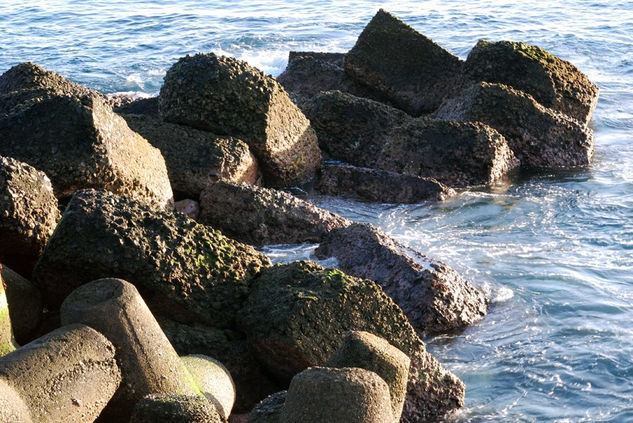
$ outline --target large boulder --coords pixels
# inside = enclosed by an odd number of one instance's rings
[[[331,230],[349,225],[352,222],[283,191],[244,184],[238,184],[221,181],[206,188],[201,194],[199,222],[212,226],[241,241],[254,245],[287,243],[318,242]]]
[[[214,405],[219,415],[226,421],[230,415],[235,401],[235,386],[230,373],[221,362],[211,357],[200,354],[195,354],[181,357],[181,359],[199,387],[206,399]]]
[[[364,29],[353,48],[345,55],[344,64],[345,71],[356,80],[370,87],[390,100],[393,104],[410,114],[416,116],[434,111],[440,104],[445,96],[449,94],[456,80],[460,77],[463,64],[459,59],[408,25],[381,8]]]
[[[147,115],[123,115],[130,128],[140,134],[163,153],[172,188],[175,194],[197,198],[205,187],[219,180],[226,180],[238,182],[255,183],[258,176],[257,161],[243,141],[230,137],[220,137],[208,132],[181,125],[165,122],[157,118]]]
[[[160,152],[139,135],[130,129],[122,118],[115,114],[102,96],[65,79],[36,65],[28,63],[12,68],[0,77],[0,155],[10,156],[27,163],[47,174],[58,197],[68,197],[78,189],[87,188],[101,188],[133,197],[160,207],[171,207],[173,198],[164,160]]]
[[[38,326],[43,309],[41,294],[39,290],[28,280],[24,278],[6,266],[0,264],[0,278],[4,283],[6,295],[8,302],[8,307],[11,318],[11,322],[16,339],[19,344],[25,344],[31,341],[34,331]]]
[[[321,157],[315,133],[307,119],[278,82],[242,61],[209,53],[183,57],[168,70],[160,95],[160,111],[165,121],[187,125],[222,135],[230,135],[245,140],[259,160],[267,183],[274,185],[292,185],[310,178],[320,164]]]
[[[296,262],[266,269],[256,281],[248,300],[240,315],[239,322],[247,334],[252,350],[260,362],[279,380],[286,383],[297,373],[311,366],[323,365],[341,344],[347,332],[351,330],[360,330],[372,333],[385,339],[410,357],[411,365],[402,422],[416,422],[420,420],[433,420],[463,405],[464,385],[452,374],[444,369],[429,353],[402,311],[383,291],[376,283],[346,275],[337,270],[324,268],[313,262]]]
[[[599,90],[581,71],[572,64],[553,55],[541,48],[520,42],[501,41],[495,42],[480,40],[469,54],[465,64],[465,73],[467,78],[477,82],[481,81],[504,84],[529,94],[542,105],[570,116],[584,125],[588,124],[597,103]]]
[[[106,277],[114,277],[126,280],[135,285],[154,313],[163,312],[174,318],[202,322],[212,325],[230,326],[248,293],[251,281],[270,260],[250,247],[227,238],[218,231],[199,224],[180,213],[175,214],[154,209],[138,201],[101,190],[81,190],[74,195],[34,271],[34,280],[43,290],[43,296],[50,308],[56,308],[69,293],[82,284]]]
[[[129,423],[224,423],[226,420],[222,418],[213,405],[203,397],[173,394],[151,394],[138,401],[135,407]]]
[[[30,276],[34,265],[52,234],[60,216],[57,200],[53,192],[50,180],[44,173],[27,164],[11,158],[0,156],[0,263],[6,264],[25,276]]]
[[[542,106],[530,95],[505,85],[482,82],[473,85],[463,91],[459,96],[445,101],[435,114],[438,119],[482,122],[494,128],[504,136],[522,166],[542,168],[553,168],[584,165],[589,163],[593,154],[593,131],[573,118]]]

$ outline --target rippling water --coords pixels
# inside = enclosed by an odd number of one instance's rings
[[[0,1],[0,72],[19,62],[31,60],[104,92],[157,93],[168,66],[184,54],[210,50],[237,56],[275,75],[283,70],[289,49],[349,50],[364,25],[380,6],[390,10],[463,59],[479,38],[520,40],[539,45],[579,66],[601,88],[601,98],[593,120],[597,153],[591,167],[568,172],[529,174],[489,190],[466,191],[459,197],[440,204],[396,205],[372,205],[328,198],[317,199],[321,205],[351,218],[375,223],[408,244],[455,267],[488,292],[494,304],[485,320],[459,335],[428,339],[430,351],[468,384],[466,407],[450,420],[458,422],[550,421],[555,422],[607,421],[620,422],[633,421],[633,4],[629,1],[495,1],[396,1],[391,2],[259,1],[24,1],[16,2]],[[268,248],[280,260],[309,256],[314,246]]]

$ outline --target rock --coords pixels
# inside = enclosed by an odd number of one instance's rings
[[[13,268],[20,273],[27,276],[31,274],[34,264],[41,254],[60,217],[57,200],[53,193],[51,182],[45,174],[29,165],[9,157],[0,157],[0,262]]]
[[[287,243],[318,242],[329,231],[351,224],[348,220],[316,206],[309,202],[282,191],[249,185],[224,182],[219,182],[208,187],[203,192],[200,199],[200,222],[218,228],[230,236],[252,245]]]
[[[219,326],[230,326],[247,295],[251,281],[270,262],[264,255],[247,246],[227,238],[218,231],[201,225],[181,214],[160,211],[132,199],[100,190],[82,190],[74,195],[34,272],[34,281],[43,289],[43,297],[51,309],[56,308],[70,292],[82,284],[105,277],[121,278],[134,284],[154,313],[163,313],[183,321],[196,321]]]
[[[287,393],[284,407],[281,414],[280,423],[311,423],[334,422],[359,423],[395,423],[392,413],[390,403],[389,388],[383,379],[373,372],[358,368],[339,368],[311,367],[298,374],[293,378]]]
[[[160,117],[159,106],[159,97],[152,97],[150,98],[139,98],[114,107],[115,112],[122,115],[146,115],[158,118]]]
[[[24,278],[6,266],[1,266],[0,270],[2,279],[5,284],[9,310],[11,317],[11,322],[16,339],[19,344],[26,344],[32,340],[32,336],[39,323],[43,308],[41,295],[39,290],[28,280]]]
[[[179,212],[195,220],[199,217],[200,209],[198,202],[190,199],[184,199],[186,200],[177,201],[175,204],[175,211]]]
[[[333,269],[326,269],[313,262],[297,262],[289,264],[274,266],[265,270],[255,282],[248,300],[240,315],[239,323],[246,333],[253,353],[272,375],[286,383],[297,373],[308,367],[323,365],[340,345],[349,330],[367,331],[383,338],[409,356],[412,361],[402,422],[431,421],[463,405],[464,385],[454,375],[447,371],[426,351],[425,346],[398,306],[372,281],[355,278]]]
[[[434,334],[450,332],[461,329],[480,320],[487,313],[487,301],[484,294],[447,265],[429,258],[412,249],[406,247],[373,225],[356,223],[346,228],[335,230],[326,236],[315,252],[316,258],[323,259],[335,257],[341,270],[357,277],[370,279],[380,284],[384,290],[402,309],[415,329],[424,334]]]
[[[160,111],[165,121],[182,124],[224,135],[234,136],[245,141],[259,160],[266,182],[272,185],[292,185],[310,179],[320,164],[321,158],[315,133],[308,120],[293,102],[283,88],[271,77],[239,60],[210,53],[183,57],[168,70],[160,95]]]
[[[534,100],[532,96],[504,85],[482,82],[465,89],[458,97],[445,101],[435,114],[436,118],[463,121],[480,121],[498,130],[506,139],[512,150],[523,166],[541,168],[553,168],[584,165],[589,163],[593,154],[593,131],[567,116],[544,107]]]
[[[0,380],[4,380],[24,402],[34,422],[93,422],[100,414],[117,389],[121,380],[121,375],[115,359],[115,348],[104,336],[87,326],[81,325],[70,325],[58,329],[22,347],[10,354],[0,358]]]
[[[181,125],[164,122],[157,118],[146,115],[123,115],[130,128],[140,134],[163,153],[173,192],[178,195],[197,198],[205,187],[219,180],[225,180],[238,182],[255,183],[258,176],[257,161],[251,153],[247,144],[238,139],[230,137],[219,137],[207,132]]]
[[[466,77],[475,82],[481,81],[504,84],[531,95],[540,104],[574,118],[584,125],[588,124],[597,103],[599,90],[581,71],[572,64],[552,55],[541,48],[520,42],[501,41],[492,43],[481,39],[469,54],[465,66]]]
[[[2,277],[0,277],[0,356],[3,356],[15,350],[18,346],[14,338],[9,307]]]
[[[287,391],[281,391],[268,396],[256,405],[248,416],[247,423],[281,423],[281,415],[284,405],[287,393]]]
[[[337,164],[324,164],[321,168],[315,187],[321,194],[330,195],[348,195],[364,201],[386,203],[416,203],[424,201],[441,201],[456,195],[455,191],[441,183],[431,178],[424,178],[368,168]]]
[[[196,354],[182,357],[181,359],[208,401],[215,405],[216,410],[222,419],[228,419],[235,401],[235,386],[230,374],[224,365],[216,359],[205,355]]]
[[[200,389],[163,332],[156,320],[134,286],[124,280],[111,278],[97,280],[81,286],[71,293],[62,304],[60,313],[62,325],[77,323],[88,325],[106,336],[116,348],[116,359],[121,368],[122,383],[114,398],[104,412],[109,416],[115,416],[118,421],[129,420],[136,403],[148,394],[167,394],[200,395]]]
[[[411,118],[403,112],[380,103],[335,91],[321,93],[303,107],[317,131],[322,148],[334,158],[358,166],[374,168],[413,176],[433,178],[450,187],[461,187],[475,185],[488,185],[497,181],[517,164],[503,136],[493,129],[480,123],[462,122],[450,122],[425,118]]]
[[[388,98],[395,105],[410,114],[416,116],[434,111],[451,90],[456,81],[461,75],[463,64],[458,58],[389,13],[380,9],[361,33],[355,45],[345,56],[344,65],[345,71],[353,78]]]
[[[224,421],[217,412],[212,404],[205,399],[197,396],[155,394],[146,396],[136,404],[130,423],[224,423]]]
[[[6,382],[0,379],[0,422],[13,423],[31,423],[32,421],[29,410],[22,399],[19,396]]]
[[[84,188],[100,188],[127,195],[160,207],[172,207],[173,197],[164,161],[160,152],[128,127],[124,120],[113,112],[103,96],[69,81],[36,65],[26,63],[14,67],[0,77],[0,116],[0,154],[23,161],[46,173],[51,180],[57,198],[71,196],[76,190]]]
[[[374,372],[384,380],[388,385],[391,398],[391,404],[394,420],[398,423],[401,415],[407,389],[410,360],[403,352],[391,345],[387,341],[368,332],[356,331],[350,331],[346,335],[342,344],[328,360],[327,367],[349,367],[360,368]]]

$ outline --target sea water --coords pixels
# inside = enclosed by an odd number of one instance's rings
[[[601,88],[600,100],[591,125],[595,131],[596,152],[592,166],[575,170],[526,174],[489,189],[472,189],[447,202],[410,205],[370,204],[331,198],[316,198],[318,204],[352,219],[374,223],[407,244],[454,267],[487,293],[492,302],[489,313],[481,322],[456,335],[427,339],[429,350],[467,384],[466,406],[449,420],[457,422],[536,422],[633,421],[633,2],[627,1],[378,1],[180,1],[0,0],[0,73],[22,61],[32,61],[105,93],[124,92],[140,95],[156,95],[168,66],[185,54],[213,51],[243,59],[275,76],[284,70],[289,50],[347,51],[370,18],[382,6],[463,59],[478,39],[523,41],[538,45],[577,65]],[[314,245],[269,247],[265,250],[279,261],[310,257]]]

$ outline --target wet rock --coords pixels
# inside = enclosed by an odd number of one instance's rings
[[[207,400],[215,406],[216,410],[222,419],[228,419],[235,401],[235,386],[229,372],[223,364],[214,358],[205,355],[198,354],[182,357],[181,359],[191,374]]]
[[[143,397],[136,405],[129,423],[223,423],[224,421],[217,412],[212,404],[204,398],[197,396],[154,394]]]
[[[73,83],[54,73],[29,63],[15,66],[0,77],[0,154],[23,161],[46,173],[51,180],[57,198],[71,196],[74,191],[84,188],[100,188],[127,195],[160,207],[171,207],[173,198],[164,161],[160,152],[139,135],[131,131],[123,119],[115,114],[102,95]]]
[[[303,108],[317,131],[321,147],[334,158],[359,166],[374,168],[413,176],[433,178],[450,187],[492,184],[517,165],[516,161],[503,136],[493,129],[480,123],[443,121],[426,118],[411,118],[403,112],[380,103],[336,91],[320,93]]]
[[[208,187],[201,195],[200,204],[201,211],[199,221],[212,226],[241,241],[254,245],[285,243],[318,242],[327,233],[335,228],[343,227],[350,224],[348,220],[315,206],[309,202],[282,191],[249,185],[224,182],[219,182]]]
[[[195,220],[198,218],[200,211],[199,202],[189,199],[184,200],[178,201],[175,204],[175,211],[179,212]]]
[[[295,262],[266,269],[256,281],[246,304],[240,315],[239,322],[247,334],[252,351],[260,362],[278,379],[286,383],[297,373],[311,366],[323,365],[341,344],[346,333],[351,330],[367,331],[383,338],[409,356],[412,362],[407,389],[407,395],[402,418],[402,422],[416,422],[422,420],[433,420],[463,405],[464,385],[454,375],[447,371],[426,351],[425,346],[401,310],[382,290],[376,283],[346,275],[337,270],[324,268],[313,262]]]
[[[34,272],[34,280],[43,290],[45,300],[53,310],[72,290],[85,283],[105,277],[121,278],[134,284],[155,314],[165,313],[178,320],[203,322],[212,325],[225,326],[230,325],[248,293],[251,281],[270,260],[250,247],[227,238],[218,231],[201,225],[181,214],[160,211],[132,199],[100,190],[82,190],[74,195]]]
[[[24,278],[6,266],[0,265],[1,278],[4,282],[6,289],[6,297],[8,301],[8,307],[11,318],[11,322],[16,339],[19,344],[25,344],[31,341],[34,330],[38,327],[43,308],[41,295],[38,289],[28,280]]]
[[[487,313],[487,301],[484,294],[447,265],[429,258],[401,244],[373,225],[356,223],[346,228],[336,230],[327,235],[314,253],[320,259],[335,257],[341,269],[351,275],[376,281],[384,290],[402,309],[415,329],[422,333],[429,334],[443,333],[461,329],[481,319]]]
[[[344,68],[351,77],[385,96],[395,105],[410,114],[416,116],[434,111],[451,90],[456,80],[460,77],[463,64],[458,58],[386,11],[380,9],[361,33],[355,45],[346,55],[344,61]]]
[[[159,97],[151,97],[149,98],[140,98],[115,106],[113,106],[115,112],[122,115],[146,115],[158,118],[160,117],[159,108]]]
[[[218,137],[208,132],[181,125],[164,122],[159,119],[146,115],[123,115],[130,128],[140,134],[163,153],[173,192],[180,195],[197,198],[205,187],[219,180],[225,180],[238,182],[255,183],[258,176],[257,161],[251,153],[247,144],[238,139],[230,137]]]
[[[373,372],[358,368],[337,368],[311,367],[294,376],[286,396],[285,404],[280,417],[281,423],[311,423],[334,422],[361,423],[395,423],[391,410],[390,403],[389,388],[383,379]]]
[[[315,133],[308,120],[293,102],[278,82],[242,61],[209,53],[183,57],[168,70],[160,96],[160,111],[165,121],[183,124],[222,135],[230,135],[244,140],[250,147],[258,159],[267,183],[273,185],[291,185],[310,179],[320,164],[321,158]]]
[[[368,168],[337,164],[324,164],[321,168],[315,189],[324,195],[344,195],[351,196],[363,201],[387,203],[416,203],[424,201],[442,201],[457,194],[454,190],[431,178],[425,178]]]
[[[268,396],[256,405],[248,416],[247,423],[281,423],[281,415],[284,405],[287,393],[287,391],[281,391]]]
[[[458,97],[445,101],[435,114],[436,118],[463,121],[480,121],[494,128],[504,136],[522,166],[542,168],[553,168],[584,165],[589,163],[593,154],[593,134],[592,130],[565,115],[543,107],[529,95],[505,85],[482,82],[465,89]]]
[[[36,261],[40,256],[60,217],[57,200],[53,193],[51,182],[45,174],[29,165],[9,157],[0,157],[0,261],[24,275],[29,276]]]
[[[3,356],[15,350],[18,346],[14,338],[9,307],[2,277],[0,277],[0,356]]]
[[[481,39],[470,53],[465,64],[465,76],[475,82],[482,81],[507,85],[531,95],[541,105],[572,117],[584,125],[588,124],[597,103],[599,90],[581,71],[572,64],[553,55],[541,48],[520,42],[501,41],[492,43]]]

